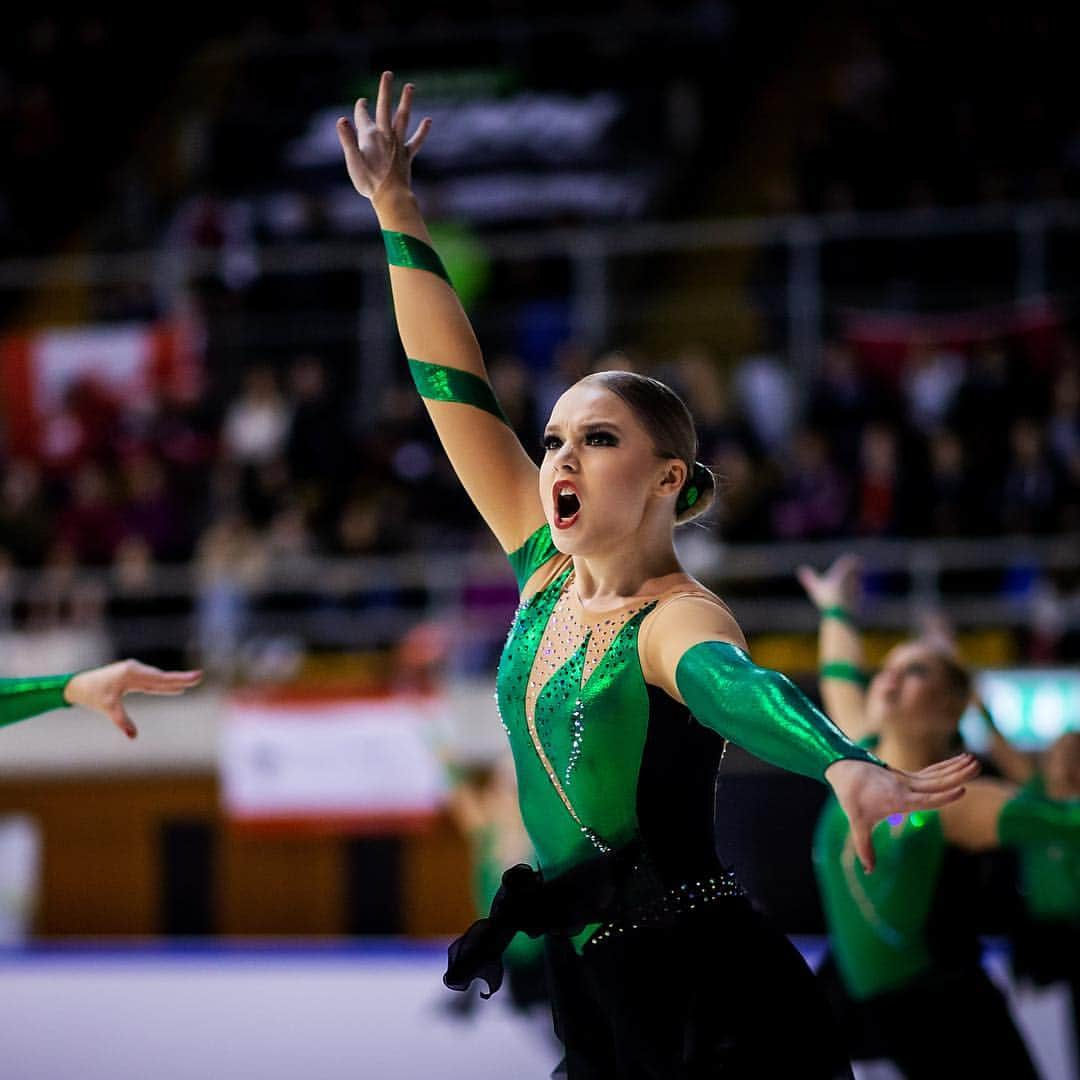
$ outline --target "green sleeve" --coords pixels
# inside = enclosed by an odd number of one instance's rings
[[[405,233],[389,230],[381,230],[388,260],[391,265],[408,268],[424,270],[437,276],[452,286],[449,276],[437,252],[424,241]]]
[[[509,422],[502,410],[490,385],[486,380],[472,373],[460,369],[409,358],[408,363],[415,387],[421,396],[428,399],[470,405],[488,413],[509,426]]]
[[[510,426],[487,380],[467,371],[410,357],[407,362],[416,387],[422,397],[433,400],[466,404],[483,410]],[[391,265],[429,272],[453,287],[438,253],[424,241],[405,233],[384,229],[382,233],[388,260]]]
[[[854,664],[842,661],[831,661],[821,665],[819,675],[821,679],[830,679],[852,683],[866,689],[869,683],[869,678],[861,668]]]
[[[1022,792],[1003,806],[998,819],[998,835],[1002,846],[1021,846],[1032,843],[1053,842],[1080,844],[1080,800],[1058,801],[1038,797]]]
[[[756,666],[742,650],[726,642],[706,641],[693,646],[682,655],[676,671],[676,685],[695,719],[766,762],[822,781],[828,766],[845,759],[881,764],[874,756],[848,739],[785,675]]]
[[[515,575],[519,591],[540,566],[559,553],[553,542],[549,525],[545,523],[538,529],[517,549],[507,555]]]
[[[72,675],[68,674],[41,677],[0,679],[0,726],[6,726],[41,713],[68,706],[63,692]]]

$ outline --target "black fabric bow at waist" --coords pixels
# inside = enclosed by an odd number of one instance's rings
[[[639,842],[634,842],[616,851],[581,864],[550,880],[545,880],[542,873],[524,864],[515,865],[504,872],[501,885],[492,902],[488,916],[473,923],[463,935],[451,943],[448,950],[448,967],[442,981],[450,989],[465,991],[475,978],[484,981],[489,989],[480,995],[486,999],[500,988],[503,977],[502,954],[519,931],[535,938],[545,933],[576,934],[592,923],[603,923],[618,914],[619,902],[632,876],[640,876],[644,850]]]

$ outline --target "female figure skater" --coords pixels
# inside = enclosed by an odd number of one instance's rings
[[[160,695],[176,695],[196,685],[202,676],[200,671],[169,672],[129,659],[74,674],[0,679],[0,727],[52,710],[77,705],[102,713],[128,737],[134,739],[137,734],[137,728],[123,706],[122,699],[125,694],[136,692]]]
[[[511,560],[522,595],[499,665],[496,697],[514,758],[522,814],[541,868],[519,865],[506,872],[490,913],[452,946],[446,984],[462,990],[479,976],[495,991],[502,977],[499,954],[517,931],[546,935],[556,1027],[567,1053],[559,1075],[580,1078],[680,1078],[714,1076],[847,1077],[849,1070],[809,971],[787,939],[764,924],[715,857],[712,791],[727,737],[768,760],[826,781],[850,817],[861,856],[871,862],[870,829],[887,814],[938,807],[959,797],[978,765],[966,755],[911,773],[886,768],[848,740],[782,676],[753,665],[738,626],[726,606],[680,568],[673,548],[673,528],[709,506],[714,478],[697,462],[693,423],[680,398],[656,380],[614,371],[586,377],[557,400],[544,436],[545,457],[539,471],[502,418],[474,335],[430,240],[410,185],[410,163],[431,127],[427,118],[408,139],[412,87],[407,84],[392,116],[392,76],[382,74],[373,122],[364,99],[337,126],[349,175],[358,192],[371,199],[386,241],[397,323],[412,374],[458,477]]]
[[[979,888],[972,854],[1004,846],[1080,842],[1080,803],[1060,803],[1021,792],[1015,783],[983,777],[971,780],[963,797],[934,810],[895,816],[877,826],[872,835],[877,871],[868,876],[858,864],[859,842],[838,800],[829,800],[815,835],[814,862],[829,930],[833,964],[839,977],[832,996],[851,1033],[872,1055],[892,1058],[909,1078],[967,1075],[1035,1077],[1035,1070],[1002,996],[982,970],[975,926]],[[916,771],[958,745],[960,719],[971,696],[971,678],[944,646],[913,640],[895,647],[868,686],[864,677],[862,644],[852,616],[858,596],[859,561],[844,555],[822,576],[803,566],[797,576],[822,615],[820,634],[821,688],[826,709],[839,727],[893,768]],[[958,1032],[972,1033],[961,1044]]]

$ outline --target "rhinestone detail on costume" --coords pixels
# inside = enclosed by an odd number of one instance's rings
[[[623,635],[622,631],[641,613],[653,606],[652,600],[634,604],[590,625],[579,612],[573,588],[575,576],[571,568],[561,585],[556,602],[546,623],[527,681],[524,704],[526,725],[534,749],[555,791],[582,833],[599,853],[608,853],[611,847],[581,819],[565,790],[581,757],[587,729],[584,689],[605,660],[621,661],[626,648],[636,647],[636,635]],[[556,695],[563,702],[575,701],[570,716],[570,751],[561,779],[546,748],[550,741],[548,726],[557,711],[549,708],[538,711],[537,705],[543,695]]]
[[[682,883],[669,889],[659,896],[629,911],[623,918],[604,924],[586,942],[585,947],[590,948],[638,929],[705,906],[724,898],[744,896],[744,891],[739,884],[733,871],[726,871],[718,875],[699,880]]]

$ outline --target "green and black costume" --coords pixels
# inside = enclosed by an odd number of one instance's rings
[[[812,856],[829,931],[831,955],[823,974],[835,1006],[844,1018],[856,1057],[890,1057],[911,1077],[949,1075],[950,1068],[990,1075],[1036,1076],[1029,1057],[1002,997],[981,969],[981,948],[976,932],[980,885],[977,857],[948,844],[938,811],[914,813],[879,823],[873,834],[876,863],[874,873],[866,875],[854,854],[847,819],[835,799],[830,798],[819,819]],[[1076,844],[1080,838],[1080,805],[1056,803],[1028,792],[1013,798],[1003,809],[997,826],[1001,845],[1025,850],[1032,844]],[[956,1040],[958,1030],[977,1032],[971,1040]]]
[[[488,915],[451,946],[446,985],[462,990],[480,977],[492,993],[502,981],[501,953],[519,931],[547,938],[556,1024],[567,1051],[563,1074],[574,1078],[784,1075],[821,1078],[850,1075],[824,1003],[798,953],[752,909],[730,871],[718,862],[714,839],[715,784],[727,738],[779,766],[819,779],[839,759],[875,760],[848,740],[784,675],[755,666],[743,651],[722,641],[704,640],[684,651],[674,677],[684,704],[644,679],[638,639],[655,608],[679,595],[643,601],[593,621],[574,598],[572,560],[558,551],[545,524],[508,557],[525,594],[510,628],[497,675],[497,703],[515,761],[521,812],[540,866],[508,869]],[[410,369],[421,396],[504,419],[487,381],[474,373],[440,366],[435,357],[409,358]],[[391,264],[445,277],[433,251],[410,235],[386,233]]]

